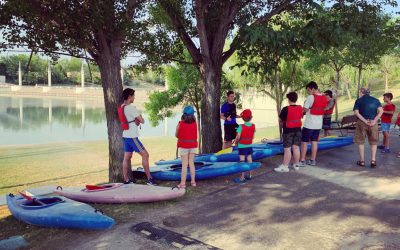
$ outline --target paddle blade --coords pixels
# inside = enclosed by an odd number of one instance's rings
[[[223,149],[215,153],[215,155],[227,154],[232,153],[233,149],[233,147],[228,147],[230,148]]]
[[[19,194],[27,200],[32,201],[33,201],[33,197],[30,196],[19,191]]]

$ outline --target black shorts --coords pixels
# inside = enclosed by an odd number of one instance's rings
[[[331,127],[331,116],[327,117],[323,117],[323,124],[322,128],[325,129],[330,129]]]
[[[289,148],[294,145],[299,146],[300,146],[301,142],[302,135],[301,131],[298,131],[296,132],[283,133],[282,135],[283,141],[283,147],[285,148]]]
[[[236,133],[237,135],[236,129],[238,126],[238,124],[224,124],[224,141],[227,142],[234,140],[236,137]]]

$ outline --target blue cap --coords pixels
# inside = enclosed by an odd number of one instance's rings
[[[193,115],[194,113],[194,108],[191,106],[187,106],[183,109],[183,113],[187,115]]]

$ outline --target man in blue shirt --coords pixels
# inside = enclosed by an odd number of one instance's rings
[[[383,109],[379,100],[369,95],[370,93],[369,89],[365,87],[360,89],[360,98],[356,100],[353,110],[358,119],[356,126],[354,142],[358,144],[360,159],[356,164],[362,167],[366,166],[365,165],[364,154],[364,147],[365,137],[367,137],[371,148],[371,168],[376,168],[376,155],[378,139],[378,121],[383,113]]]
[[[227,101],[221,106],[220,117],[224,122],[224,140],[223,149],[228,148],[232,146],[232,142],[236,137],[236,129],[238,126],[237,121],[236,123],[236,118],[241,118],[237,114],[236,108],[236,104],[234,103],[235,97],[235,93],[231,90],[227,92]]]

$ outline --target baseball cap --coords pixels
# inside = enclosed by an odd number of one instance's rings
[[[193,115],[194,113],[194,108],[191,106],[187,106],[183,109],[183,113],[187,115]]]
[[[252,111],[250,109],[246,109],[242,111],[240,115],[242,118],[251,118],[252,116]]]

